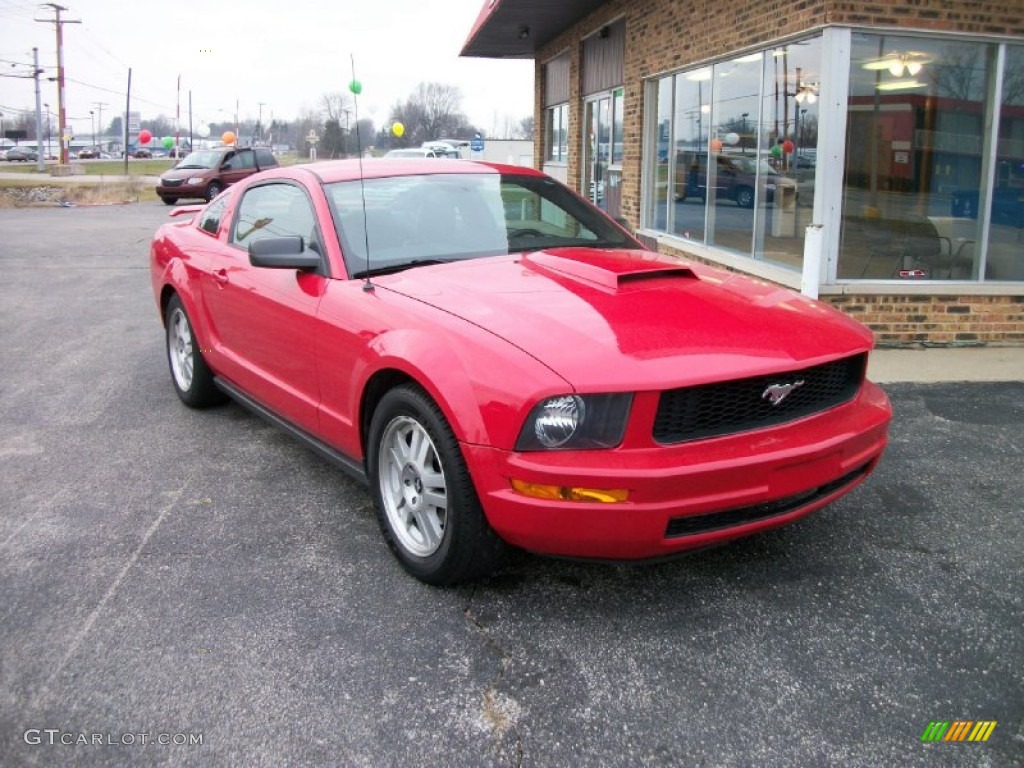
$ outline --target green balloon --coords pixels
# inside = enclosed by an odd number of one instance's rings
[[[174,141],[173,137],[165,137],[162,142],[164,148],[169,149],[174,146]]]
[[[349,89],[352,93],[357,95],[361,93],[362,89],[362,85],[360,81],[353,79],[349,85]]]
[[[770,152],[773,157],[777,158],[781,157],[782,153],[782,147],[777,144],[771,147]]]

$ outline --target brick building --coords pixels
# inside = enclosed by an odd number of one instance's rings
[[[534,162],[628,223],[652,248],[716,264],[817,295],[868,323],[881,343],[1024,343],[1024,1],[920,0],[905,3],[823,0],[748,2],[693,0],[487,0],[462,51],[467,56],[534,58],[536,65]]]

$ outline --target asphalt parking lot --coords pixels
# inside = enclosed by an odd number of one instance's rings
[[[168,209],[157,205],[0,210],[0,367],[3,371],[0,420],[0,765],[467,766],[1021,766],[1024,757],[1024,383],[888,385],[896,413],[890,450],[876,474],[853,494],[795,526],[656,567],[607,566],[518,555],[491,581],[442,591],[407,577],[380,540],[368,493],[281,433],[233,404],[201,414],[182,407],[171,389],[148,273],[148,241]],[[988,742],[921,742],[930,721],[997,721]]]

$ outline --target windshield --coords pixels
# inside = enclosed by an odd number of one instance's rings
[[[364,180],[364,191],[356,180],[326,186],[349,274],[354,277],[397,270],[421,264],[468,259],[558,247],[583,246],[602,248],[640,247],[604,215],[551,178],[522,175],[476,174],[433,174]]]
[[[207,169],[216,167],[220,158],[222,153],[216,150],[201,150],[189,153],[177,166],[179,168],[184,168]]]

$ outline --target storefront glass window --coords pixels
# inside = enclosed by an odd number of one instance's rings
[[[817,156],[819,104],[822,38],[813,38],[767,51],[759,121],[755,123],[758,114],[743,115],[738,131],[741,147],[754,147],[763,166],[758,189],[758,209],[755,257],[796,269],[801,268],[806,227],[812,223]]]
[[[665,77],[656,82],[658,161],[648,195],[652,201],[647,225],[680,237],[793,269],[800,269],[805,226],[811,222],[817,143],[818,90],[820,86],[821,39],[816,38]]]
[[[989,280],[1024,280],[1024,46],[1007,46],[1003,74],[993,195],[992,193],[985,276]]]
[[[711,67],[675,76],[675,98],[673,151],[670,158],[670,177],[671,197],[674,216],[670,231],[684,238],[703,242],[705,229],[705,204],[701,186],[701,175],[706,168],[709,136],[711,128]]]
[[[648,203],[647,225],[656,230],[667,231],[668,227],[669,202],[670,148],[672,141],[672,97],[673,77],[668,77],[657,81],[655,133],[653,140],[656,146],[655,169],[653,174],[648,177],[650,179],[646,196]]]
[[[1019,235],[1021,222],[1003,221],[998,185],[993,196],[988,183],[992,136],[985,129],[993,118],[998,46],[949,38],[864,34],[853,34],[849,85],[842,232],[837,274],[839,279],[897,280],[977,280],[984,264],[988,279],[1022,279]],[[999,185],[1000,167],[1013,168],[1013,135],[1024,136],[1019,94],[1017,117],[1002,121],[1006,165],[999,161],[995,176]],[[979,212],[990,196],[993,204],[987,256],[981,247],[983,227]],[[1009,188],[1014,184],[1009,172],[1004,177]],[[1024,153],[1019,153],[1016,162],[1024,162]],[[1015,182],[1024,182],[1024,173]]]
[[[567,150],[568,104],[561,104],[545,110],[545,134],[546,162],[568,162]]]

